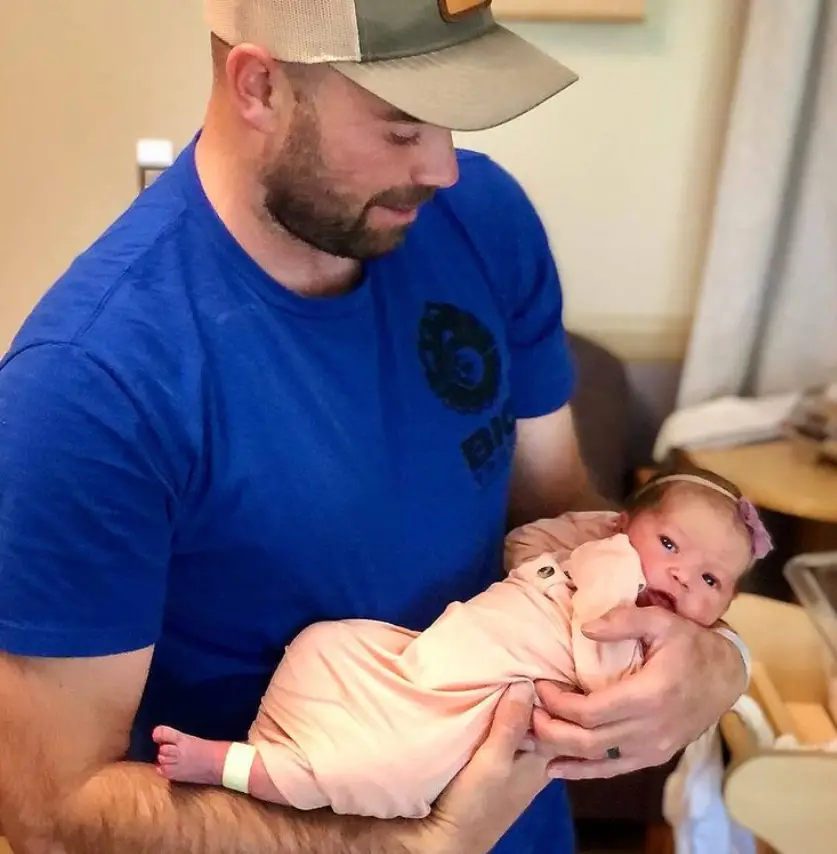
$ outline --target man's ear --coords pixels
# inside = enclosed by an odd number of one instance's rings
[[[278,115],[287,113],[288,104],[293,102],[293,91],[286,76],[278,67],[278,63],[263,48],[253,45],[245,44],[236,46],[231,50],[226,63],[227,82],[236,108],[242,120],[254,129],[271,135],[275,133]]]
[[[617,521],[617,528],[620,533],[626,533],[628,528],[629,520],[629,516],[626,511],[622,511],[619,515]]]

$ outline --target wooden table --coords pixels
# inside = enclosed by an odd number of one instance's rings
[[[694,464],[712,470],[736,484],[749,499],[759,506],[777,512],[827,524],[837,525],[837,466],[814,463],[788,441],[776,441],[767,443],[717,450],[688,451],[685,456]]]
[[[716,450],[696,450],[684,452],[685,458],[693,464],[711,470],[735,483],[746,497],[761,508],[788,516],[798,520],[795,547],[800,551],[820,551],[837,549],[837,466],[816,463],[788,440]]]

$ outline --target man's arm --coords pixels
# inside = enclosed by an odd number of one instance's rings
[[[34,659],[0,656],[0,824],[17,854],[229,854],[432,854],[486,854],[547,782],[545,758],[519,752],[531,719],[533,697],[508,694],[500,705],[487,740],[438,801],[432,815],[424,821],[394,820],[384,822],[360,817],[338,816],[328,810],[299,812],[268,805],[246,796],[213,788],[170,784],[150,765],[124,762],[131,724],[142,693],[152,654],[150,647],[142,651],[93,659]]]
[[[513,466],[509,514],[509,524],[511,528],[543,518],[557,516],[570,510],[615,509],[595,491],[582,458],[574,424],[571,406],[567,404],[556,411],[544,416],[519,420],[517,426],[518,434]]]
[[[232,850],[248,854],[356,852],[360,854],[408,853],[408,823],[379,823],[358,818],[337,817],[328,811],[301,813],[271,807],[251,798],[219,789],[168,784],[156,771],[155,766],[120,761],[127,750],[130,729],[150,664],[152,649],[99,659],[44,660],[0,657],[0,704],[4,718],[0,733],[0,756],[3,770],[0,796],[0,821],[16,854],[54,853],[85,854],[90,851],[123,854],[226,854]]]
[[[561,693],[545,682],[537,687],[546,711],[535,711],[534,731],[556,757],[549,773],[564,779],[584,779],[609,777],[663,764],[722,718],[746,689],[746,667],[734,645],[713,631],[662,609],[652,608],[620,608],[583,630],[588,637],[605,643],[640,639],[646,647],[646,663],[639,672],[611,686],[585,696]],[[607,750],[619,748],[619,759],[607,759]]]

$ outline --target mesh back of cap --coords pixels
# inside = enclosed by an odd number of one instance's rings
[[[257,44],[269,50],[276,59],[303,63],[345,61],[358,61],[361,56],[358,28],[354,0],[205,0],[205,11],[209,28],[222,40],[232,45],[244,42]]]

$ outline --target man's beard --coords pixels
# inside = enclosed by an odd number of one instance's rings
[[[436,191],[428,187],[393,188],[377,194],[362,206],[340,193],[330,180],[320,152],[320,137],[315,114],[304,104],[298,104],[288,140],[282,152],[281,161],[263,174],[262,181],[265,190],[264,207],[269,217],[289,233],[308,244],[330,255],[361,260],[376,257],[393,251],[403,240],[410,225],[380,229],[369,228],[368,214],[376,205],[399,210],[410,210],[429,200]]]

